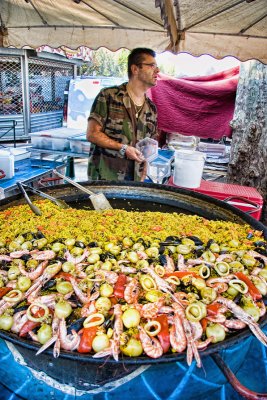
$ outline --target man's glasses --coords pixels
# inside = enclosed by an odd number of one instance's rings
[[[136,65],[144,65],[148,66],[153,69],[156,70],[154,69],[158,69],[158,65],[155,63],[148,63],[142,62]]]

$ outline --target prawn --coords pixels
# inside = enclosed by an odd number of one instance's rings
[[[32,258],[36,260],[51,260],[55,258],[56,254],[53,250],[45,250],[43,251],[39,251],[35,253],[31,254]]]
[[[60,348],[62,348],[66,350],[72,351],[78,348],[80,341],[80,337],[77,332],[73,329],[71,330],[71,334],[67,334],[66,322],[65,318],[61,318],[59,324],[59,332]]]
[[[132,278],[128,284],[126,285],[124,293],[124,298],[128,304],[136,303],[138,299],[140,289],[138,285],[138,282],[136,278]]]
[[[120,304],[115,304],[114,307],[115,322],[114,323],[113,337],[111,340],[111,350],[113,357],[116,361],[118,361],[118,357],[120,350],[120,337],[123,331],[122,313],[121,306]]]
[[[159,341],[159,340],[154,337],[150,337],[145,331],[143,327],[139,326],[138,327],[140,338],[140,340],[142,344],[143,349],[146,355],[152,358],[157,358],[161,357],[163,353],[163,349]]]
[[[198,367],[201,367],[201,361],[196,344],[194,339],[192,330],[190,322],[189,322],[185,316],[185,313],[183,307],[177,303],[174,303],[173,306],[175,310],[179,316],[181,320],[186,338],[187,342],[187,361],[188,365],[191,365],[193,356],[195,357],[196,361]]]
[[[171,326],[170,333],[170,342],[172,347],[175,351],[179,353],[183,352],[186,348],[187,344],[187,341],[182,322],[178,312],[175,309],[174,314],[173,325]]]
[[[42,261],[37,267],[37,268],[30,272],[27,272],[24,267],[22,263],[23,262],[19,262],[18,264],[18,267],[22,275],[26,276],[27,277],[32,280],[36,280],[43,272],[48,263],[48,261]]]
[[[215,300],[220,304],[222,304],[226,306],[235,316],[238,319],[245,323],[249,327],[253,334],[257,337],[260,342],[266,346],[267,346],[267,338],[263,331],[260,329],[259,325],[255,322],[254,318],[245,311],[238,305],[233,301],[224,297],[220,296]]]
[[[89,301],[89,296],[88,295],[83,293],[83,291],[79,288],[78,284],[75,279],[74,277],[70,277],[70,282],[73,288],[76,295],[80,301],[84,304],[88,303]]]

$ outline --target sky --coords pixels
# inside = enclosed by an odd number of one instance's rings
[[[197,57],[191,55],[187,53],[180,53],[176,55],[169,52],[165,52],[160,54],[157,54],[156,59],[159,66],[161,65],[165,68],[174,69],[174,76],[178,77],[193,76],[200,76],[211,75],[215,73],[230,69],[236,66],[240,65],[240,61],[233,57],[229,56],[222,59],[218,60],[208,55],[204,55]]]

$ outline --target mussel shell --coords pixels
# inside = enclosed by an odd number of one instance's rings
[[[165,242],[176,242],[180,244],[181,244],[181,239],[177,236],[171,235],[173,236],[169,236],[165,238]]]
[[[210,249],[209,248],[213,242],[214,244],[215,242],[215,240],[213,239],[209,239],[206,245],[206,249]]]
[[[57,261],[63,262],[62,263],[66,262],[66,259],[63,257],[57,256],[56,260],[57,258]]]
[[[239,292],[235,297],[234,300],[233,298],[234,303],[239,304],[241,299],[242,299],[242,295],[243,297],[242,293]]]
[[[97,247],[98,247],[98,243],[96,242],[90,242],[88,245],[88,247],[92,248]]]
[[[114,324],[114,314],[112,315],[107,319],[105,321],[103,324],[103,327],[107,330],[109,328],[113,328]]]
[[[75,244],[76,247],[84,248],[87,246],[81,241],[76,241]]]
[[[167,259],[165,254],[160,254],[159,256],[159,260],[162,265],[166,265],[167,263]]]
[[[254,250],[260,254],[264,256],[267,256],[267,249],[265,249],[261,247],[256,247]]]
[[[14,314],[19,312],[22,311],[27,310],[29,306],[29,305],[20,305],[21,303],[19,304],[14,308]],[[23,304],[23,301],[22,303]]]
[[[159,247],[159,254],[163,254],[165,250],[165,246],[160,245],[162,246]]]
[[[86,318],[87,317],[82,317],[78,319],[70,324],[67,328],[67,334],[71,334],[71,331],[74,330],[77,332],[83,328],[83,323]]]
[[[267,242],[263,241],[257,241],[253,242],[254,245],[258,247],[263,247],[267,248]]]
[[[52,287],[56,285],[56,279],[50,279],[49,281],[44,284],[42,289],[45,290],[51,289]]]
[[[192,250],[194,251],[192,251],[194,255],[198,258],[201,257],[201,256],[205,250],[205,248],[201,245],[196,247],[194,247],[196,248]]]
[[[34,237],[37,239],[40,239],[45,238],[45,235],[40,231],[38,231],[35,235],[34,233]]]
[[[114,259],[116,258],[114,254],[113,256],[113,254],[109,252],[105,252],[105,253],[100,254],[100,260],[103,262],[109,259]]]
[[[21,259],[26,262],[31,258],[31,255],[27,254],[25,254],[21,256],[20,259]]]
[[[192,240],[193,242],[194,240],[195,245],[198,246],[202,246],[204,244],[202,240],[195,236],[187,236],[187,238]]]
[[[0,262],[1,271],[2,270],[8,271],[10,266],[9,265],[8,263],[10,262],[3,260],[1,261]]]

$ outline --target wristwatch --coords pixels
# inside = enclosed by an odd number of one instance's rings
[[[119,149],[119,154],[124,158],[126,154],[126,150],[128,146],[129,145],[123,144],[120,150]]]

